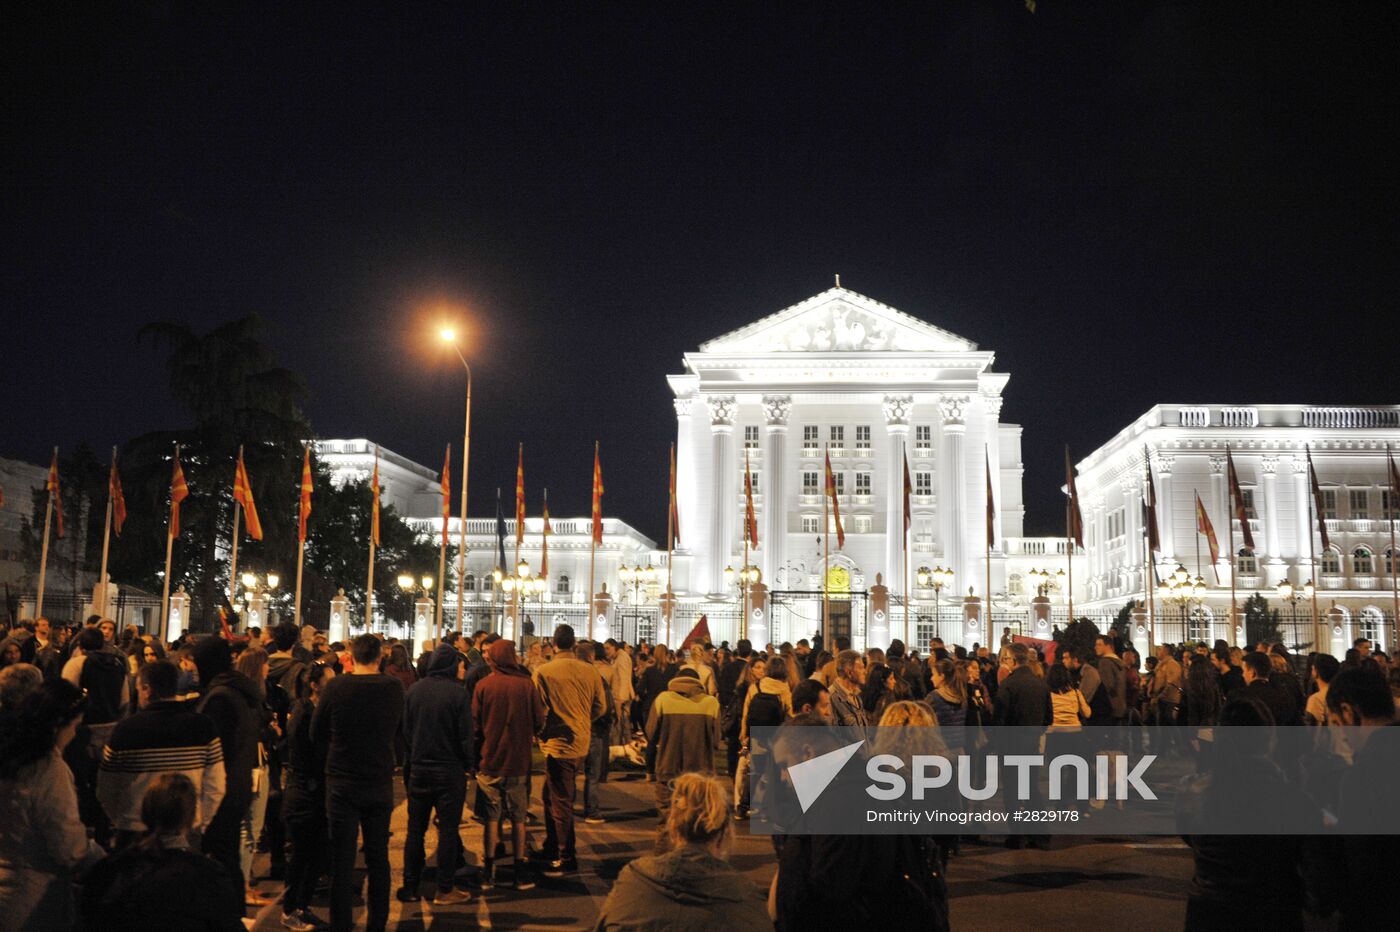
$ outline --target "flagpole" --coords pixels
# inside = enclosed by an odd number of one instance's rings
[[[168,640],[168,624],[170,581],[174,535],[172,534],[171,519],[177,506],[173,498],[173,473],[172,475],[172,496],[171,509],[167,519],[167,545],[165,558],[161,607],[160,637]],[[175,442],[173,463],[178,463],[179,451],[179,443]]]
[[[301,624],[301,608],[305,540],[299,533],[296,581],[294,601],[294,615],[295,623],[300,630]],[[298,503],[298,511],[299,523],[302,505],[299,490]],[[309,456],[309,443],[304,443],[304,457]]]
[[[373,593],[376,547],[376,538],[374,525],[379,493],[377,486],[378,447],[375,449],[375,480],[372,484],[372,493],[376,498],[372,503],[371,524],[369,539],[369,551],[367,577],[365,617],[365,625],[366,633],[371,633],[372,627]]]
[[[1148,621],[1147,640],[1149,656],[1153,651],[1155,636],[1155,586],[1156,580],[1154,552],[1151,546],[1151,528],[1157,525],[1155,485],[1152,480],[1150,458],[1150,452],[1144,444],[1144,463],[1149,495],[1147,506],[1150,510],[1148,520],[1144,522],[1145,550],[1144,585],[1148,610]]]
[[[518,639],[520,626],[521,581],[519,577],[512,589],[512,621],[516,629],[512,634],[512,639]],[[524,519],[519,504],[517,508],[515,538],[513,572],[520,562],[520,545],[522,536],[524,532]],[[521,467],[523,470],[523,441],[519,446],[519,454]],[[518,486],[517,494],[519,498],[520,489]]]
[[[1324,519],[1315,514],[1313,490],[1315,481],[1315,472],[1310,459],[1310,448],[1308,448],[1309,488],[1308,492],[1309,508],[1309,527],[1308,532],[1310,552],[1310,570],[1313,582],[1311,603],[1314,641],[1313,652],[1322,653],[1322,634],[1320,624],[1317,599],[1317,591],[1320,581],[1317,571],[1316,554],[1316,546],[1317,522]]]
[[[904,526],[902,535],[903,555],[904,609],[904,638],[906,651],[910,650],[910,621],[909,617],[910,609],[909,550],[908,546],[910,531],[909,526]]]
[[[746,495],[745,524],[743,532],[744,548],[744,553],[739,575],[739,580],[742,596],[742,612],[739,627],[739,638],[746,637],[748,614],[748,582],[749,548],[751,528],[750,519],[752,498],[751,491],[751,477],[748,453],[745,449],[745,489]]]
[[[444,509],[444,523],[443,532],[440,538],[440,546],[434,639],[440,642],[442,634],[442,620],[444,608],[445,588],[445,561],[447,541],[446,518],[447,511],[450,507],[449,501]],[[447,460],[450,465],[450,442],[447,453]],[[459,591],[461,586],[459,580]]]
[[[47,498],[44,529],[42,542],[40,571],[36,597],[35,618],[43,617],[43,605],[46,583],[47,560],[50,538],[50,531],[53,508],[54,493],[53,489],[49,489]],[[58,452],[58,447],[54,447],[53,460],[56,464]]]
[[[667,582],[667,603],[669,612],[667,616],[666,638],[664,642],[658,637],[658,643],[667,643],[671,642],[671,626],[675,608],[672,582],[673,568],[674,534],[675,530],[674,523],[675,512],[672,506],[675,492],[674,484],[675,472],[674,467],[675,445],[672,441],[670,449],[670,458],[671,472],[668,491],[667,564],[666,574]]]
[[[466,542],[467,520],[468,477],[471,412],[472,380],[471,369],[458,349],[458,354],[467,372],[466,409],[464,427],[463,458],[459,528],[459,544],[457,586],[457,626],[460,631],[466,632],[464,617],[464,593],[465,563],[467,552]]]
[[[1233,470],[1233,462],[1231,458],[1230,463],[1231,472],[1227,485],[1227,496],[1230,500],[1229,508],[1227,516],[1227,555],[1229,563],[1231,586],[1231,606],[1230,625],[1228,631],[1231,635],[1231,640],[1237,642],[1237,637],[1234,630],[1238,623],[1237,584],[1236,580],[1238,565],[1233,543],[1233,529],[1236,504],[1234,497],[1235,476]],[[1227,445],[1227,459],[1230,452]]]
[[[1066,554],[1067,570],[1066,591],[1068,616],[1067,625],[1075,620],[1073,609],[1073,560],[1075,539],[1074,510],[1076,503],[1076,488],[1073,483],[1074,473],[1067,443],[1065,449],[1067,493],[1066,506]]]
[[[238,557],[238,548],[240,528],[240,505],[235,496],[234,505],[234,518],[232,536],[228,600],[230,609],[236,610],[237,563]],[[241,444],[238,453],[238,462],[242,462],[243,448]]]
[[[592,525],[593,515],[590,511],[590,540],[589,589],[587,597],[587,619],[586,630],[591,636],[594,626],[594,611],[596,564],[596,550],[597,540]],[[599,461],[599,442],[595,440],[595,468],[592,482],[593,492],[591,499],[596,499],[597,473],[597,465]]]
[[[108,591],[107,572],[110,537],[113,515],[113,503],[112,480],[115,476],[117,449],[114,445],[112,457],[112,470],[109,476],[109,491],[104,523],[104,530],[103,547],[101,559],[99,581],[101,593],[99,603],[95,608],[95,613],[105,617],[107,613]]]
[[[984,638],[990,650],[992,634],[992,576],[991,555],[994,524],[992,517],[995,505],[991,481],[988,445],[984,444],[984,468],[987,474],[987,493],[989,497],[988,505],[984,517],[988,524],[984,534],[985,545],[986,587],[984,622]]]
[[[828,510],[832,488],[829,483],[834,482],[829,463],[829,443],[824,445],[824,451],[826,455],[824,480],[822,540],[823,544],[823,572],[821,580],[822,594],[822,616],[820,628],[823,640],[823,648],[830,651],[832,647],[828,641],[829,603],[828,583],[829,565],[829,542],[830,530]]]
[[[1392,624],[1392,643],[1388,645],[1393,653],[1396,639],[1400,637],[1400,585],[1397,585],[1397,561],[1400,561],[1400,553],[1397,553],[1395,529],[1397,509],[1400,504],[1397,500],[1400,490],[1395,481],[1396,471],[1388,442],[1386,446],[1387,462],[1389,471],[1390,499],[1389,506],[1386,510],[1390,534],[1390,566],[1392,582],[1393,609]]]

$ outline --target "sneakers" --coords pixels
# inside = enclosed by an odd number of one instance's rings
[[[320,927],[312,922],[308,921],[306,917],[300,913],[296,912],[282,913],[281,920],[283,927],[294,932],[313,932]]]
[[[547,866],[542,873],[545,877],[549,877],[553,878],[562,877],[568,874],[577,872],[578,868],[578,863],[576,857],[570,858],[557,859],[549,862]]]
[[[471,897],[470,892],[464,889],[455,889],[447,891],[438,891],[431,901],[433,906],[446,906],[457,905],[469,902]]]
[[[416,902],[422,898],[418,891],[416,885],[412,887],[406,885],[401,887],[396,891],[395,896],[399,901],[406,903]]]
[[[495,861],[488,861],[484,863],[479,876],[480,880],[480,885],[483,890],[489,890],[494,888],[497,882]]]
[[[537,886],[533,868],[528,863],[521,861],[516,861],[512,887],[518,891],[524,891],[532,889]]]
[[[589,815],[584,817],[583,821],[587,824],[603,824],[607,821],[600,815]]]

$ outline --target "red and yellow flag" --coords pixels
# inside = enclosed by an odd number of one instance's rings
[[[169,535],[173,538],[178,537],[180,533],[180,505],[189,495],[189,491],[179,458],[179,450],[177,445],[174,455],[170,497],[171,505],[169,524]]]
[[[1197,521],[1197,531],[1205,536],[1207,540],[1212,566],[1216,568],[1216,574],[1218,578],[1219,547],[1213,524],[1197,492],[1195,502]]]
[[[677,495],[677,472],[675,454],[675,446],[673,442],[670,449],[669,505],[669,514],[671,529],[671,540],[669,545],[672,549],[680,539],[678,502]]]
[[[602,498],[604,491],[600,461],[599,444],[595,440],[595,460],[593,470],[592,501],[592,539],[595,544],[601,544],[603,539]]]
[[[549,575],[548,566],[548,539],[552,532],[550,521],[547,496],[547,489],[544,490],[543,509],[542,550],[540,576],[547,580]]]
[[[380,543],[380,487],[378,470],[379,456],[379,449],[376,445],[374,464],[371,482],[372,503],[371,524],[371,537],[373,542],[377,547]]]
[[[307,537],[308,522],[312,509],[312,496],[314,484],[308,443],[304,449],[304,458],[299,497],[299,506],[298,513],[299,519],[298,540],[304,543]]]
[[[519,447],[516,483],[516,509],[515,514],[517,546],[524,544],[526,516],[525,491],[523,468],[523,442]]]
[[[241,449],[236,466],[233,496],[236,502],[242,506],[244,522],[248,535],[255,540],[262,540],[263,534]]]
[[[451,488],[450,484],[451,466],[451,444],[449,443],[446,449],[441,479],[442,509],[442,546],[445,551],[448,541],[448,527],[451,511]]]
[[[993,479],[990,466],[988,450],[984,447],[984,460],[986,475],[986,534],[987,546],[989,550],[995,547],[996,542],[995,535],[995,520],[996,514]]]
[[[1230,450],[1227,445],[1227,470],[1228,482],[1234,519],[1238,521],[1242,530],[1242,540],[1244,548],[1253,553],[1255,549],[1255,545],[1251,530],[1244,498],[1240,485],[1236,469]]]
[[[1069,448],[1066,444],[1065,452],[1066,487],[1069,500],[1067,508],[1067,521],[1066,536],[1073,541],[1080,549],[1084,548],[1083,520],[1075,480],[1075,471],[1071,461]]]
[[[912,526],[912,514],[911,505],[913,489],[908,461],[906,453],[903,460],[903,528],[905,536],[905,548],[907,549],[908,543],[907,536]]]
[[[825,477],[826,491],[831,503],[838,549],[844,548],[845,536],[839,508],[839,501],[835,479],[828,452],[825,459]]]
[[[112,508],[112,522],[115,533],[119,538],[127,516],[127,512],[117,464],[117,456],[114,448],[109,481],[109,492]]]
[[[1400,472],[1387,444],[1387,453],[1390,494],[1389,506],[1386,515],[1387,520],[1395,521],[1400,515]]]
[[[61,539],[65,536],[64,521],[64,511],[61,496],[61,484],[58,469],[58,449],[55,447],[46,483],[46,488],[49,493],[56,515],[56,536]]]
[[[1326,550],[1330,548],[1330,541],[1326,524],[1323,496],[1311,458],[1310,449],[1306,451],[1308,468],[1312,493],[1314,501],[1315,519],[1317,523],[1322,549]]]
[[[750,547],[758,548],[758,532],[753,499],[752,480],[752,473],[749,466],[749,458],[746,450],[745,457],[744,490],[745,494],[745,533]]]
[[[1149,553],[1160,553],[1161,548],[1156,506],[1157,506],[1155,487],[1150,464],[1150,453],[1145,445],[1144,450],[1145,485],[1144,506],[1144,515],[1148,538]]]

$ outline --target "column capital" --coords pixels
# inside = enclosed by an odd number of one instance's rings
[[[966,409],[970,401],[970,396],[965,393],[941,393],[938,398],[939,407],[945,429],[950,428],[965,428]]]
[[[884,395],[882,406],[887,428],[903,427],[907,432],[913,405],[913,396],[907,395]]]
[[[694,396],[674,397],[673,402],[675,411],[678,417],[689,417],[691,413],[691,409]]]
[[[1296,476],[1306,477],[1307,471],[1307,462],[1306,457],[1295,455],[1290,458],[1292,473]]]
[[[1140,477],[1134,476],[1126,476],[1119,479],[1120,490],[1125,496],[1129,496],[1138,493],[1142,492],[1142,481]]]
[[[1158,478],[1170,478],[1172,473],[1176,456],[1173,454],[1168,454],[1157,452],[1150,456],[1157,469]]]
[[[733,421],[737,406],[735,395],[708,395],[706,401],[711,419],[711,428],[716,431],[732,431]]]
[[[791,410],[792,400],[791,395],[763,395],[762,403],[766,424],[770,430],[786,428]]]
[[[999,394],[982,394],[982,400],[985,408],[989,416],[999,419],[1000,413],[1002,409],[1004,398]]]
[[[1266,455],[1261,458],[1260,463],[1261,473],[1266,476],[1272,476],[1276,474],[1278,463],[1279,465],[1279,456]]]
[[[1209,458],[1209,463],[1212,476],[1218,476],[1224,474],[1226,466],[1226,457],[1222,455],[1211,455]]]

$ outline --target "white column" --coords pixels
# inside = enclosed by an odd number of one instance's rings
[[[944,441],[940,455],[939,470],[941,491],[939,509],[944,530],[945,556],[954,572],[954,584],[958,593],[970,586],[977,587],[971,575],[976,565],[968,559],[966,551],[966,458],[965,443],[966,423],[965,418],[970,396],[966,394],[944,393],[939,398],[941,418],[940,428]]]
[[[1131,474],[1122,478],[1120,487],[1124,504],[1126,545],[1125,552],[1125,565],[1126,575],[1129,581],[1129,595],[1135,586],[1135,581],[1141,576],[1142,548],[1142,504],[1141,491],[1142,479]]]
[[[763,467],[764,481],[762,486],[764,533],[760,540],[762,559],[763,582],[771,588],[776,584],[776,575],[784,560],[787,534],[787,521],[785,481],[787,468],[785,453],[788,422],[792,400],[790,395],[769,395],[762,398],[766,427],[766,445]]]
[[[1175,552],[1173,516],[1175,512],[1172,494],[1172,470],[1175,460],[1175,456],[1158,453],[1156,457],[1156,469],[1154,477],[1157,495],[1157,509],[1159,532],[1162,553],[1157,559],[1175,566],[1172,561],[1176,556]]]
[[[902,597],[904,589],[904,544],[903,489],[904,467],[913,403],[912,395],[886,395],[882,401],[888,437],[888,457],[886,472],[885,564],[883,576],[889,591]]]
[[[690,522],[699,517],[691,491],[695,473],[695,455],[691,413],[693,397],[688,396],[673,399],[677,420],[676,466],[677,470],[677,508],[681,530],[692,526]],[[685,547],[686,539],[682,537],[677,546]]]
[[[1259,485],[1262,495],[1256,495],[1256,506],[1262,505],[1265,541],[1264,545],[1268,558],[1266,566],[1277,569],[1265,569],[1267,583],[1272,587],[1282,580],[1282,571],[1278,568],[1283,566],[1280,549],[1280,543],[1277,480],[1277,468],[1279,461],[1278,456],[1266,455],[1260,459]]]
[[[709,590],[711,594],[727,594],[722,571],[730,561],[734,534],[736,511],[737,478],[735,472],[733,422],[736,405],[734,396],[711,395],[706,398],[710,415],[713,445],[713,487],[711,523]]]
[[[1314,568],[1310,563],[1310,538],[1314,532],[1310,514],[1308,481],[1306,459],[1302,456],[1295,455],[1292,460],[1295,509],[1295,539],[1293,551],[1295,569],[1292,581],[1299,587],[1309,579],[1314,579],[1315,584],[1320,586],[1320,581],[1314,578]]]

